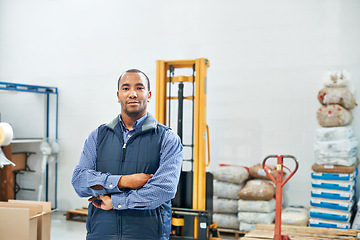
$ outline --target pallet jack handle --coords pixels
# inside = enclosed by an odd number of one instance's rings
[[[299,164],[295,157],[291,155],[268,155],[263,161],[262,167],[267,175],[274,184],[277,185],[277,183],[273,176],[272,176],[268,170],[268,169],[265,164],[268,159],[271,158],[277,158],[277,174],[279,174],[279,171],[282,176],[283,176],[283,159],[285,158],[289,158],[293,159],[295,163],[295,167],[293,171],[290,171],[290,175],[283,181],[283,179],[281,179],[281,187],[283,187],[296,172],[298,169]],[[285,168],[289,169],[286,167],[285,167]]]
[[[298,169],[299,164],[295,157],[291,155],[268,155],[263,161],[263,162],[262,166],[265,172],[272,182],[275,184],[276,188],[276,206],[275,221],[275,225],[274,240],[288,240],[291,238],[287,235],[281,235],[281,224],[282,202],[282,188],[295,173]],[[276,179],[271,175],[266,166],[266,161],[271,158],[277,158],[277,172]],[[290,169],[283,165],[284,159],[285,158],[289,158],[294,160],[295,164],[295,168],[291,171]],[[290,171],[290,175],[283,181],[283,169],[284,167]]]

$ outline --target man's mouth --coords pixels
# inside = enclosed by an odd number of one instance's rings
[[[128,105],[132,105],[139,104],[139,102],[137,101],[131,101],[127,102]]]

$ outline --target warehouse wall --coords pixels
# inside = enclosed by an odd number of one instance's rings
[[[250,1],[240,0],[218,1],[165,1],[161,0],[145,1],[43,0],[1,0],[0,5],[0,81],[55,86],[59,88],[59,141],[62,147],[59,159],[58,209],[65,210],[85,206],[88,200],[77,197],[70,183],[73,170],[78,161],[84,141],[90,132],[100,124],[111,120],[120,110],[116,97],[116,80],[125,69],[136,67],[145,71],[151,79],[153,97],[149,110],[155,114],[155,90],[156,60],[192,59],[202,57],[209,58],[207,90],[207,120],[210,127],[211,162],[210,171],[217,163],[230,163],[248,166],[261,162],[269,154],[290,154],[296,156],[300,163],[300,169],[286,187],[286,195],[289,203],[308,205],[310,194],[310,170],[314,160],[313,152],[314,134],[317,127],[316,112],[320,105],[315,97],[322,86],[322,78],[328,70],[348,69],[356,89],[360,91],[360,2],[356,0],[287,1],[283,0],[270,1],[262,0]],[[7,95],[0,93],[0,99],[3,116],[16,109],[7,104]],[[358,106],[353,112],[355,118],[353,124],[356,134],[360,138],[360,120]],[[30,164],[37,168],[42,157],[39,153]],[[27,113],[21,116],[30,126],[37,125],[34,119],[27,120]],[[20,104],[24,103],[23,95],[19,94]],[[32,183],[36,188],[38,179],[34,178]],[[30,148],[37,149],[39,145],[33,144]],[[30,146],[15,146],[15,148],[25,148]],[[360,102],[358,93],[355,98]]]

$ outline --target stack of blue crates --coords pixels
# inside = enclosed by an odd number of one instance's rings
[[[355,191],[356,177],[358,172],[356,167],[355,172],[349,174],[333,173],[312,172],[311,176],[312,180],[312,184],[310,206],[311,204],[309,226],[316,227],[321,227],[345,229],[350,229],[354,203],[356,203]]]
[[[311,185],[312,183],[310,206],[311,204],[309,226],[347,229],[351,229],[351,222],[356,202],[356,177],[358,173],[356,156],[359,143],[351,126],[318,128],[317,131],[315,146],[315,165],[317,170],[311,173]]]

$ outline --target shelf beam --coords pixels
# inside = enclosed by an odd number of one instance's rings
[[[0,83],[0,88],[1,90],[14,91],[29,92],[47,94],[57,94],[58,92],[57,88],[55,87],[51,87],[32,85],[28,85],[15,83],[1,82]]]

